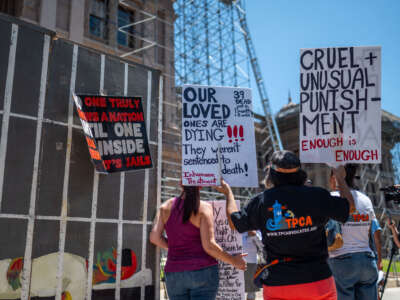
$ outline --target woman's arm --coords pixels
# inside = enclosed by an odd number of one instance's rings
[[[235,212],[238,212],[239,210],[236,204],[233,193],[229,185],[222,179],[221,180],[221,186],[216,186],[215,189],[219,192],[224,194],[226,198],[226,213],[229,225],[232,230],[236,230],[236,228],[234,225],[232,221],[231,214]]]
[[[150,234],[150,242],[157,246],[166,249],[168,249],[168,243],[167,239],[163,236],[164,226],[164,222],[162,216],[165,209],[166,208],[162,205],[158,211],[154,221],[154,224],[152,230]]]
[[[242,258],[248,254],[240,254],[232,256],[224,251],[215,241],[214,234],[213,213],[211,205],[207,204],[201,209],[200,216],[200,228],[201,242],[204,250],[211,256],[226,263],[233,265],[236,269],[245,270],[246,268],[246,261]]]
[[[394,243],[395,241],[396,246],[400,248],[399,232],[398,231],[396,227],[394,222],[388,220],[388,225],[392,232]]]
[[[381,245],[381,230],[376,230],[374,233],[374,240],[377,253],[378,258],[377,259],[378,270],[382,270],[382,264]]]

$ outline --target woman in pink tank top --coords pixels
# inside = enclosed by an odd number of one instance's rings
[[[230,264],[243,271],[246,267],[246,263],[243,258],[244,254],[233,256],[223,251],[215,241],[214,235],[213,214],[212,206],[208,203],[200,200],[200,188],[192,186],[183,186],[183,193],[178,197],[170,199],[163,203],[158,211],[150,237],[150,241],[157,246],[168,249],[165,271],[167,291],[171,300],[214,300],[217,294],[219,279],[217,259]],[[162,234],[165,230],[167,238]]]

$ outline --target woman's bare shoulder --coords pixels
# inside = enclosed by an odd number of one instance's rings
[[[213,213],[212,204],[205,201],[200,201],[199,212],[202,215],[209,215]]]
[[[172,207],[173,203],[175,199],[176,198],[171,198],[169,199],[163,203],[161,204],[160,209],[162,211],[170,211]]]

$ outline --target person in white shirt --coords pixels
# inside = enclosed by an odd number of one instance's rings
[[[254,285],[253,281],[253,277],[256,271],[257,267],[257,258],[258,248],[263,249],[263,246],[261,240],[261,233],[256,231],[250,231],[242,234],[243,244],[243,252],[249,254],[244,258],[247,263],[247,268],[244,274],[245,282],[245,291],[247,294],[247,300],[254,300],[256,297],[255,293],[260,289]]]
[[[378,273],[377,266],[373,251],[370,247],[369,240],[371,221],[376,219],[372,203],[369,197],[355,189],[354,180],[357,169],[357,165],[351,164],[345,165],[346,173],[346,183],[351,189],[355,205],[355,212],[349,215],[348,221],[340,225],[342,229],[343,247],[330,252],[328,261],[335,279],[338,296],[338,300],[377,300],[377,289],[376,284],[378,277]],[[336,190],[336,184],[333,173],[331,176],[331,189]],[[332,195],[337,195],[339,192],[332,192]]]

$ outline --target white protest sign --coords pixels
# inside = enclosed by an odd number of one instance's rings
[[[300,54],[300,132],[299,136],[300,160],[304,163],[328,163],[332,165],[350,163],[381,163],[381,47],[340,47],[331,48],[301,49]]]
[[[182,185],[208,186],[219,185],[221,177],[233,187],[258,187],[257,161],[256,154],[251,90],[246,88],[218,87],[191,85],[184,85],[182,93]]]
[[[211,203],[213,207],[215,239],[222,249],[232,255],[242,253],[242,236],[236,231],[230,229],[226,215],[226,203],[225,199],[220,201],[212,201]],[[219,287],[216,300],[245,300],[244,279],[244,272],[235,268],[231,265],[219,261]],[[236,201],[238,208],[240,205],[239,201]]]

